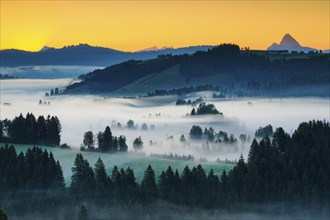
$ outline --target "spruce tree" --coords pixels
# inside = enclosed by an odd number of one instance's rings
[[[109,183],[105,168],[103,161],[99,158],[98,157],[97,163],[96,161],[94,172],[95,170],[95,175],[96,185],[98,189],[98,190],[103,191],[108,187],[109,187]]]
[[[154,198],[157,196],[158,192],[157,187],[154,170],[152,168],[150,164],[145,172],[141,185],[142,195],[143,193],[144,198]]]
[[[95,184],[95,179],[93,170],[90,166],[88,162],[88,161],[83,158],[82,154],[77,154],[77,155],[74,162],[74,167],[72,167],[72,174],[73,172],[71,179],[72,179],[71,186],[72,191],[79,194],[79,193],[84,194],[85,192],[87,193],[95,188],[96,182]]]

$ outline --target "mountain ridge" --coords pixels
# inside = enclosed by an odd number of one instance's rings
[[[314,51],[318,51],[317,49],[309,47],[303,46],[301,46],[299,42],[288,33],[284,35],[279,44],[275,42],[268,47],[267,50],[281,50],[296,51],[301,52],[299,51],[307,52]]]
[[[0,67],[38,66],[54,65],[93,66],[108,66],[123,62],[131,59],[140,60],[145,60],[155,58],[160,55],[169,54],[177,55],[182,54],[191,54],[197,51],[204,51],[214,46],[207,45],[203,46],[192,46],[173,49],[171,48],[162,48],[158,50],[134,52],[130,52],[122,51],[110,48],[96,46],[92,46],[88,44],[81,44],[77,45],[71,45],[60,48],[54,48],[46,46],[39,51],[33,52],[15,49],[0,50]]]

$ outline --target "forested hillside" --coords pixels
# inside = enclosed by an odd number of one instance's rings
[[[132,60],[103,69],[94,71],[85,75],[81,75],[82,82],[71,85],[66,89],[65,93],[106,93],[111,92],[132,84],[139,79],[145,79],[137,85],[134,92],[139,92],[139,88],[152,83],[156,89],[163,86],[167,88],[177,87],[181,87],[199,84],[211,84],[215,86],[229,87],[238,95],[277,95],[281,91],[283,96],[292,94],[296,96],[307,95],[329,96],[327,86],[330,82],[329,70],[330,66],[330,54],[313,54],[297,56],[286,56],[274,55],[246,50],[240,50],[239,46],[231,44],[224,44],[205,51],[199,51],[191,55],[162,55],[155,59],[143,61]],[[174,77],[173,71],[176,71],[176,75],[180,78],[175,84],[171,81],[161,80],[157,81],[157,77],[162,80],[167,73],[169,77]],[[305,92],[297,91],[297,88],[305,88],[309,89]],[[151,75],[153,76],[152,82],[146,77]],[[176,66],[180,68],[172,68]]]

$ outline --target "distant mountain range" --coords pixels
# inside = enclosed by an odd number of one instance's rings
[[[285,34],[280,43],[274,43],[266,49],[269,50],[282,50],[295,51],[299,52],[302,51],[306,52],[313,51],[318,51],[318,49],[302,46],[301,47],[300,43],[289,34]]]
[[[160,55],[169,54],[175,55],[184,54],[191,54],[197,51],[204,51],[213,47],[211,46],[193,46],[174,49],[165,47],[160,49],[156,47],[149,48],[136,52],[127,52],[116,50],[109,48],[91,46],[87,44],[80,44],[76,46],[68,46],[58,49],[46,46],[37,52],[32,52],[14,49],[9,49],[0,51],[0,66],[3,67],[36,66],[55,65],[88,66],[108,66],[130,60],[134,59],[137,60],[143,60],[155,58]]]

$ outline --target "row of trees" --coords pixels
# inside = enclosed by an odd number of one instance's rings
[[[0,193],[4,193],[8,191],[27,190],[31,189],[36,190],[52,189],[55,190],[64,190],[65,186],[62,169],[58,161],[55,161],[53,154],[46,151],[42,151],[40,148],[34,147],[32,149],[28,149],[25,154],[21,153],[17,154],[14,146],[5,145],[5,146],[0,148]]]
[[[138,124],[134,124],[136,123],[131,119],[129,119],[126,124],[126,128],[131,129],[138,129]],[[141,130],[145,130],[145,131],[149,129],[150,128],[151,130],[155,129],[155,125],[153,124],[150,125],[148,129],[148,125],[146,123],[142,123],[141,128]],[[111,126],[113,127],[122,128],[123,128],[123,125],[119,122],[118,121],[116,125],[114,120]]]
[[[200,103],[196,111],[194,107],[193,110],[192,108],[191,115],[197,115],[214,114],[218,114],[222,115],[224,113],[219,112],[215,107],[214,104],[206,104],[205,102],[201,102],[203,103]]]
[[[190,169],[187,165],[181,173],[169,166],[167,170],[162,171],[157,181],[155,174],[150,165],[146,170],[141,184],[136,183],[133,170],[129,168],[125,170],[114,167],[110,177],[106,174],[103,162],[99,159],[95,165],[94,171],[81,154],[77,155],[73,169],[72,183],[71,187],[75,192],[80,193],[107,195],[111,198],[129,199],[129,201],[148,201],[156,198],[180,204],[204,207],[221,207],[235,204],[290,201],[294,200],[307,201],[330,202],[330,159],[329,155],[330,151],[330,126],[328,122],[323,121],[313,121],[301,124],[291,137],[281,127],[275,130],[272,140],[267,137],[259,141],[253,140],[247,162],[241,156],[233,169],[228,172],[223,171],[219,178],[212,169],[207,174],[200,164]],[[75,191],[78,185],[79,190]]]
[[[207,127],[204,128],[204,132],[201,127],[197,125],[193,125],[189,133],[190,138],[193,139],[203,139],[203,138],[210,142],[236,144],[237,142],[237,138],[232,134],[228,135],[228,133],[220,130],[218,133],[211,127],[207,128]],[[247,141],[249,141],[250,137],[245,134],[240,134],[239,139],[243,144]],[[180,139],[181,143],[186,141],[183,135],[182,135]]]
[[[60,145],[61,135],[60,137],[61,129],[61,124],[59,120],[56,116],[52,116],[48,115],[46,119],[44,116],[39,116],[36,120],[36,117],[31,113],[27,113],[25,118],[21,113],[17,118],[17,116],[12,120],[6,119],[0,122],[0,142],[12,143],[23,144],[33,144],[56,145],[56,146]]]
[[[181,174],[176,169],[175,171],[169,166],[167,170],[162,172],[157,181],[153,168],[149,165],[146,170],[141,184],[137,184],[133,170],[130,168],[120,170],[115,166],[112,171],[111,175],[107,176],[103,162],[100,158],[96,163],[94,169],[90,166],[87,160],[79,153],[75,159],[74,166],[72,169],[73,174],[72,177],[71,190],[77,197],[89,197],[97,195],[102,197],[122,200],[127,201],[141,201],[146,202],[158,198],[178,203],[203,206],[213,203],[212,200],[215,188],[219,186],[220,182],[212,169],[207,175],[201,165],[190,169],[187,165]],[[225,170],[223,175],[226,175]]]
[[[272,137],[273,133],[273,127],[269,124],[269,125],[264,126],[266,127],[259,127],[255,132],[255,137],[259,138]]]
[[[223,88],[218,86],[214,86],[209,84],[205,84],[205,85],[196,86],[196,87],[191,86],[189,87],[177,88],[166,90],[162,89],[153,91],[154,92],[148,92],[147,95],[148,97],[155,96],[156,96],[175,95],[180,96],[195,92],[206,91],[206,90],[215,91],[220,91],[225,89]]]
[[[291,137],[281,128],[276,129],[271,141],[267,136],[259,142],[254,140],[251,146],[247,162],[241,156],[233,169],[228,172],[224,171],[219,177],[211,170],[207,174],[200,164],[190,169],[187,165],[180,174],[178,170],[173,170],[170,166],[156,178],[155,173],[150,165],[146,170],[141,184],[137,184],[133,170],[129,167],[125,170],[114,167],[110,176],[106,172],[105,165],[99,158],[93,169],[88,162],[80,153],[76,156],[72,170],[72,180],[71,185],[67,192],[67,198],[73,197],[80,202],[85,200],[94,201],[100,204],[111,201],[129,203],[137,202],[142,203],[158,199],[175,203],[208,208],[230,206],[235,204],[273,202],[303,201],[308,202],[316,201],[322,204],[329,204],[330,192],[330,156],[330,123],[325,121],[311,121],[305,123],[301,123]],[[55,161],[52,155],[35,148],[28,150],[26,154],[17,155],[14,147],[6,147],[0,149],[0,170],[1,185],[0,190],[2,194],[21,189],[63,189],[65,184],[59,163]]]
[[[47,91],[45,94],[46,97],[51,96],[57,95],[63,92],[63,91],[58,88],[54,88],[56,89],[51,89],[49,93]]]
[[[111,128],[108,125],[103,132],[99,131],[95,137],[92,131],[88,131],[84,133],[83,140],[83,145],[85,145],[81,147],[81,150],[89,150],[93,151],[96,150],[95,145],[95,140],[97,140],[97,150],[101,151],[102,152],[125,152],[129,149],[126,143],[126,137],[122,135],[118,136],[120,137],[112,136]]]

